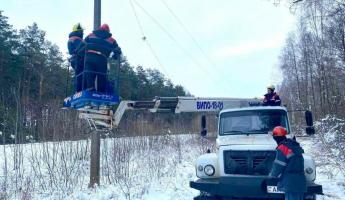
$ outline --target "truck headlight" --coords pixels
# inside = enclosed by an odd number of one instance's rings
[[[197,167],[198,171],[203,171],[203,169],[204,169],[202,165],[200,165]]]
[[[308,168],[307,167],[305,171],[307,174],[311,174],[315,171],[311,168],[309,167]]]
[[[206,165],[204,168],[204,170],[205,174],[209,176],[213,176],[215,172],[215,170],[214,166],[210,165]]]

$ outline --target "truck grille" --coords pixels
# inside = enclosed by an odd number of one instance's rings
[[[224,170],[226,174],[232,174],[255,175],[268,175],[272,167],[272,164],[275,158],[275,151],[224,151]]]

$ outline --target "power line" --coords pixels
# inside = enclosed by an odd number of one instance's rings
[[[160,60],[157,54],[154,50],[150,43],[149,42],[146,36],[145,37],[145,32],[141,23],[138,16],[134,6],[132,0],[129,0],[130,5],[135,16],[136,20],[137,23],[141,33],[143,41],[145,42],[152,54],[155,58],[158,64],[159,64],[163,71],[166,75],[168,79],[172,79],[171,78],[169,75],[169,74]]]
[[[211,65],[218,70],[221,70],[213,61],[203,49],[199,43],[197,41],[193,35],[184,24],[180,19],[170,7],[165,1],[166,0],[160,0],[165,7],[167,8],[170,13],[182,28],[191,39],[195,45],[200,51],[202,54]],[[217,81],[222,84],[222,83],[221,79],[216,79],[216,81]],[[229,92],[231,91],[227,88],[227,89]]]
[[[224,84],[222,80],[220,79],[216,79],[212,76],[210,76],[211,73],[192,56],[175,38],[172,34],[159,23],[145,8],[135,0],[133,0],[136,5],[157,25],[163,32],[167,34],[170,39],[184,52],[187,57],[189,57],[192,62],[198,67],[202,68],[204,70],[200,70],[204,73],[206,79],[215,83],[217,82],[223,85]],[[169,9],[169,11],[176,19],[185,30],[187,33],[192,39],[195,44],[211,64],[214,68],[218,68],[216,66],[201,47],[198,43],[194,37],[182,22],[173,11],[169,7],[165,2],[167,8]],[[230,94],[231,92],[228,87],[225,88]]]
[[[200,67],[204,69],[206,71],[202,71],[205,73],[206,77],[206,78],[210,78],[209,74],[210,74],[207,69],[202,66],[187,50],[180,44],[170,32],[166,29],[150,14],[149,13],[145,8],[135,0],[132,1],[150,18],[164,33],[166,33],[169,38],[183,51],[185,55],[187,55],[194,64],[198,67]]]
[[[145,37],[144,29],[143,28],[141,24],[138,16],[132,1],[133,0],[129,0],[130,5],[135,16],[137,24],[138,24],[140,30],[143,37]]]
[[[153,17],[144,7],[135,0],[130,0],[131,2],[133,1],[150,19],[168,36],[177,46],[177,47],[181,49],[187,57],[189,57],[192,62],[198,67],[202,68],[204,70],[200,70],[204,73],[206,79],[214,83],[218,82],[221,84],[225,84],[220,80],[222,79],[216,79],[212,76],[210,76],[211,73],[192,56],[175,38],[165,27],[160,24],[158,20]],[[210,63],[212,63],[214,67],[215,65],[202,49],[201,47],[191,33],[190,33],[187,28],[185,28],[187,32],[191,35],[189,36],[193,38],[193,40],[203,53],[206,57]],[[152,52],[155,57],[159,60],[157,54],[153,51],[152,46],[148,43],[147,43]],[[142,33],[144,32],[138,16],[135,13],[136,17],[138,23],[139,22],[141,29]],[[231,92],[228,87],[225,87],[226,90],[231,93]],[[145,34],[143,34],[143,38],[146,39]],[[185,27],[181,21],[182,20],[179,20],[184,27]],[[131,5],[133,10],[134,6],[135,5]],[[178,18],[175,13],[176,18],[178,19]]]
[[[160,0],[165,7],[167,8],[170,13],[175,19],[186,33],[191,39],[195,45],[205,57],[209,63],[213,65],[213,67],[217,68],[215,63],[210,59],[207,53],[205,53],[205,52],[201,46],[197,41],[190,31],[188,29],[184,24],[174,12],[170,7],[164,0]]]

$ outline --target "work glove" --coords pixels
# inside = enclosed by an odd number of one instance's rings
[[[119,59],[122,53],[121,49],[122,48],[118,47],[114,49],[112,53],[112,57],[111,55],[112,58],[117,60],[118,59]]]
[[[266,181],[266,185],[277,185],[278,179],[279,178],[275,177],[269,175],[266,179],[265,183]]]

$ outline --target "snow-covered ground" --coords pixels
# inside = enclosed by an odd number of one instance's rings
[[[189,188],[189,181],[195,178],[194,160],[197,156],[206,151],[207,144],[197,135],[189,134],[185,135],[175,135],[120,138],[110,138],[101,140],[101,185],[93,189],[88,189],[89,173],[90,141],[76,141],[10,145],[0,146],[0,199],[117,199],[191,199],[199,193],[197,191]]]
[[[87,200],[91,199],[108,200],[112,199],[117,200],[133,199],[138,200],[144,199],[149,200],[157,199],[162,200],[190,200],[199,193],[196,190],[189,188],[189,181],[195,179],[194,160],[209,147],[214,151],[214,142],[202,140],[198,135],[185,135],[155,136],[124,138],[110,138],[102,140],[101,159],[101,185],[93,189],[88,189],[89,171],[90,141],[53,142],[19,145],[10,145],[0,146],[0,199],[74,199]],[[307,153],[316,156],[317,170],[317,182],[323,185],[325,196],[319,196],[318,199],[345,199],[345,178],[322,150],[314,146],[320,146],[318,138],[298,138]]]

